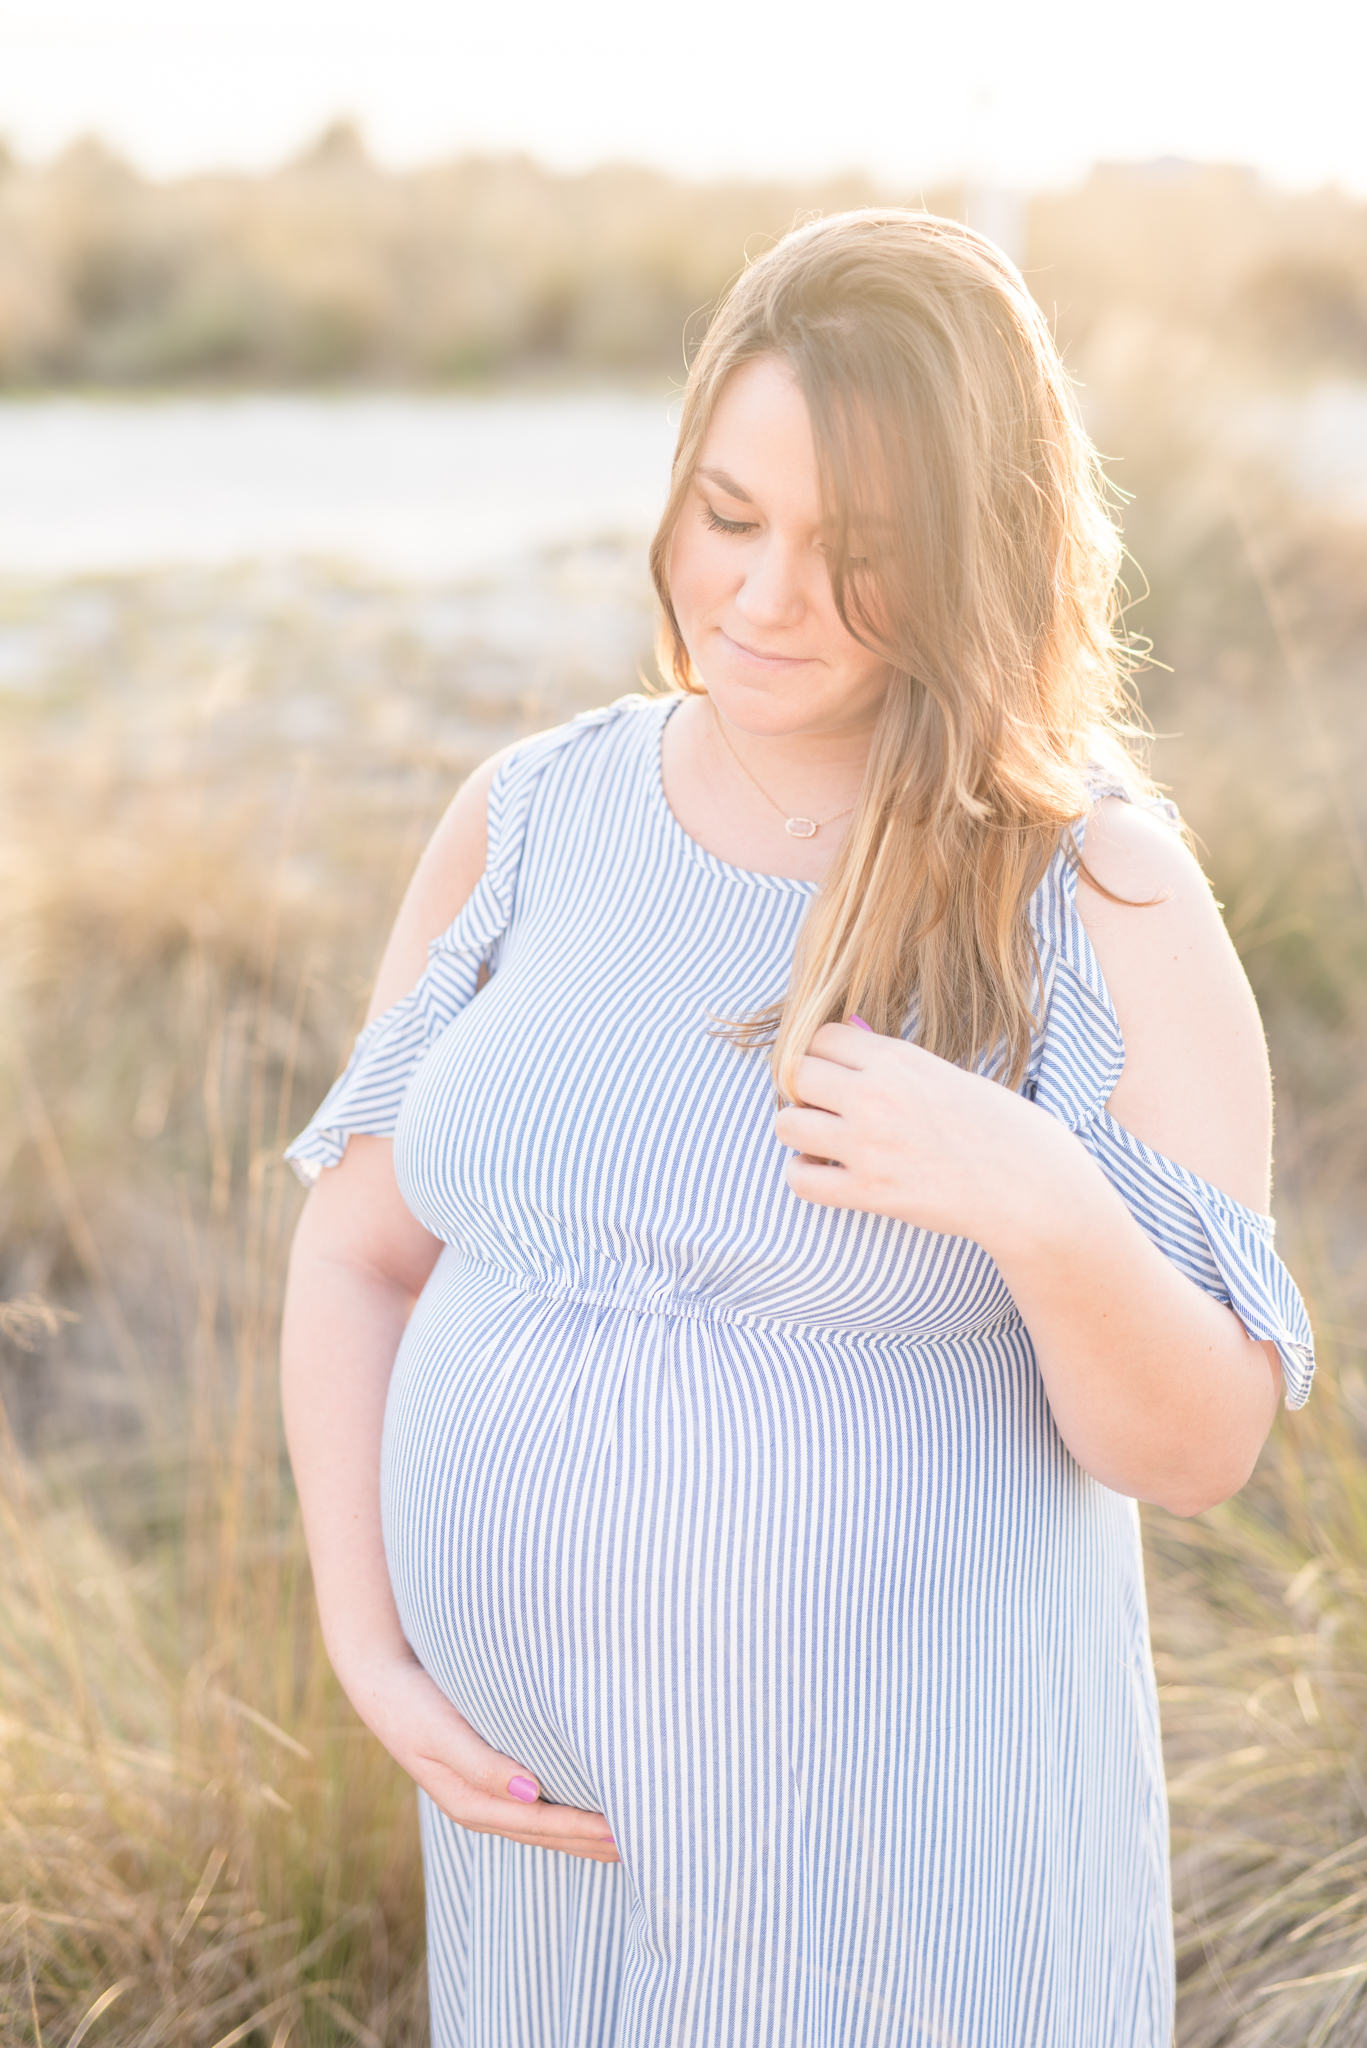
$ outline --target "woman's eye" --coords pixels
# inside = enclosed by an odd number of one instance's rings
[[[843,551],[846,570],[857,572],[869,569],[873,560],[873,550],[869,545],[850,542]],[[838,556],[841,551],[837,540],[825,539],[819,543],[821,553],[829,558]]]
[[[727,520],[714,510],[712,506],[706,505],[708,527],[714,531],[734,535],[741,534],[751,531],[753,527],[753,522],[735,521]]]

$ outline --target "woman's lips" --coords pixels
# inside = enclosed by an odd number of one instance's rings
[[[717,629],[727,648],[747,660],[773,667],[793,667],[809,665],[810,657],[774,654],[753,648],[737,640],[723,629]]]

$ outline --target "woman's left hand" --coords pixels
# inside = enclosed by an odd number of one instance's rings
[[[828,1024],[817,1032],[794,1077],[802,1100],[779,1111],[775,1125],[778,1140],[795,1151],[786,1174],[794,1194],[812,1203],[886,1214],[931,1231],[990,1243],[1029,1198],[1054,1137],[1067,1137],[1060,1125],[1022,1098],[914,1045],[849,1025]]]

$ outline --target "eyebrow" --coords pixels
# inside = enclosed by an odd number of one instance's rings
[[[700,467],[696,472],[697,476],[704,478],[716,484],[729,495],[744,503],[753,504],[754,500],[748,492],[741,486],[723,469]]]

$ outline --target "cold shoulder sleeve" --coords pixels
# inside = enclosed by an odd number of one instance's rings
[[[1124,1065],[1125,1050],[1119,1022],[1099,964],[1076,907],[1077,865],[1067,848],[1052,865],[1030,908],[1040,959],[1043,1025],[1028,1086],[1034,1100],[1073,1130],[1153,1243],[1196,1285],[1233,1309],[1252,1338],[1273,1343],[1279,1353],[1288,1407],[1300,1407],[1308,1397],[1314,1368],[1313,1341],[1308,1316],[1298,1289],[1274,1247],[1275,1223],[1136,1138],[1105,1109]],[[1106,788],[1097,794],[1125,794]]]
[[[1274,1343],[1281,1359],[1287,1406],[1300,1407],[1308,1397],[1314,1368],[1313,1341],[1307,1312],[1292,1277],[1276,1251],[1274,1219],[1254,1211],[1144,1143],[1102,1110],[1078,1132],[1082,1141],[1153,1242],[1191,1281],[1234,1309],[1251,1338]]]
[[[284,1153],[303,1184],[312,1185],[324,1169],[340,1163],[350,1134],[393,1135],[408,1087],[431,1047],[475,995],[482,967],[494,972],[514,908],[526,824],[546,761],[581,728],[612,714],[614,706],[528,741],[511,752],[493,777],[488,800],[488,849],[485,870],[456,919],[429,945],[427,969],[410,993],[370,1023],[357,1038],[349,1062],[307,1126]]]

